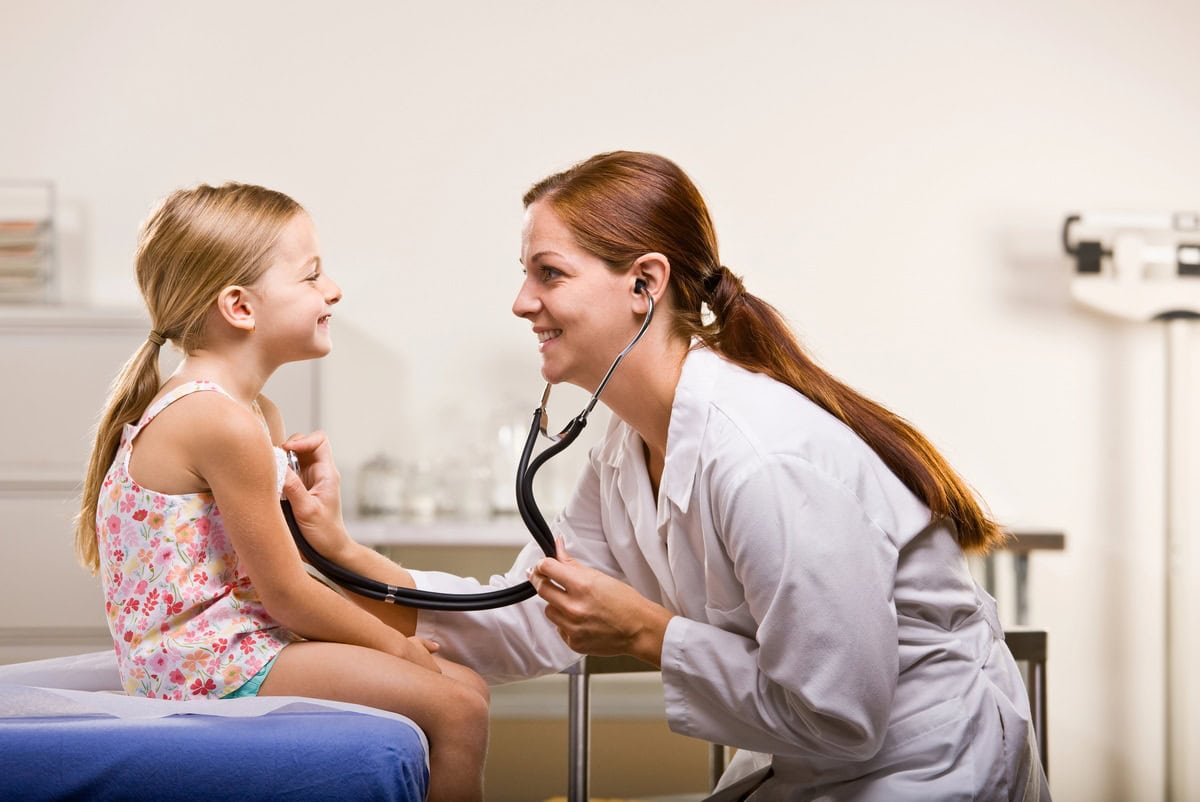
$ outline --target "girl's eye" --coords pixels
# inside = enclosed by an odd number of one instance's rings
[[[314,282],[320,279],[320,272],[315,272],[308,276],[304,281],[310,282]]]
[[[544,266],[540,268],[543,280],[548,281],[559,277],[563,274],[555,268],[547,266]]]

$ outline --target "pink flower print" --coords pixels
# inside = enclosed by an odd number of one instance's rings
[[[186,676],[177,668],[171,671],[169,675],[170,681],[175,684],[180,685],[184,684],[186,681]]]
[[[147,591],[148,587],[148,583],[145,579],[141,579],[138,583],[135,588],[134,593],[139,596],[144,595]]]
[[[239,645],[244,654],[250,655],[253,652],[256,641],[253,633],[247,633],[245,637],[241,641]]]
[[[160,512],[153,512],[148,514],[146,521],[148,527],[153,530],[159,530],[164,526],[165,520],[163,514]],[[157,544],[152,541],[153,545],[157,546]]]
[[[127,513],[133,510],[136,505],[136,497],[131,493],[127,493],[120,502],[119,511],[123,513]]]
[[[233,688],[239,687],[245,680],[245,676],[240,665],[235,663],[231,663],[222,670],[222,677],[226,686]]]
[[[143,565],[151,565],[153,561],[153,555],[151,549],[142,549],[138,551],[137,556],[138,561]]]
[[[119,588],[123,584],[124,578],[123,571],[117,570],[113,575],[113,587]],[[116,560],[119,562],[120,560]]]
[[[216,686],[214,680],[210,678],[207,679],[197,678],[190,687],[190,691],[195,695],[207,696],[215,690]]]
[[[210,520],[207,518],[200,518],[195,523],[196,531],[202,536],[207,536],[210,530]]]
[[[151,590],[144,600],[143,610],[143,614],[148,615],[152,612],[157,605],[159,600],[159,590],[156,588]]]
[[[207,572],[200,570],[194,573],[192,577],[195,583],[201,585],[207,583],[209,578]]]
[[[156,510],[162,510],[165,506],[165,499],[161,496],[156,496],[154,499],[153,504]]]
[[[119,534],[121,526],[121,521],[119,517],[115,515],[111,515],[106,519],[105,524],[106,528],[110,534]]]
[[[135,633],[131,630],[126,630],[123,636],[123,640],[127,643],[131,643]]]
[[[215,654],[220,654],[226,652],[228,647],[228,638],[219,638],[210,645]]]
[[[113,484],[108,494],[110,502],[115,502],[120,499],[122,492],[119,484]]]
[[[127,615],[138,610],[140,603],[137,598],[131,598],[126,600],[124,607],[124,613]]]
[[[142,489],[136,482],[131,482],[131,489],[133,493],[140,493]]]
[[[164,670],[168,667],[168,662],[165,656],[161,653],[154,656],[149,662],[151,669],[160,672]]]
[[[148,510],[142,508],[135,511],[132,516],[134,520],[140,522],[146,520],[148,514]]]

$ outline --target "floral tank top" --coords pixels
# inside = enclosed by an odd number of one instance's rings
[[[136,425],[126,425],[113,462],[103,482],[96,515],[102,584],[108,623],[113,638],[123,685],[130,695],[168,699],[219,698],[236,690],[296,638],[269,616],[248,576],[240,572],[238,558],[225,533],[220,512],[211,493],[167,495],[141,487],[129,477],[128,466],[136,436],[165,408],[183,396],[199,391],[227,393],[213,382],[199,381],[181,385],[150,406]],[[275,447],[279,490],[285,477],[286,455]]]

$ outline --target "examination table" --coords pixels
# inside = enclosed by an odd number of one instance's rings
[[[0,799],[40,800],[59,799],[110,800],[136,798],[161,800],[318,800],[343,799],[415,802],[425,799],[428,783],[428,742],[418,727],[406,717],[363,706],[299,697],[269,697],[181,702],[129,697],[120,688],[114,652],[103,652],[0,666]]]

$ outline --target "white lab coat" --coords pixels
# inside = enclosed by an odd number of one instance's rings
[[[701,347],[687,356],[674,400],[658,501],[652,498],[640,437],[615,417],[570,501],[553,526],[575,558],[624,581],[676,614],[667,628],[662,656],[667,721],[673,731],[769,756],[775,774],[752,800],[1049,799],[1030,737],[1029,708],[1018,670],[1002,639],[993,600],[973,582],[949,523],[930,521],[930,512],[849,429],[797,392],[764,376],[747,372]],[[535,599],[511,607],[475,613],[421,611],[416,634],[440,642],[443,656],[471,665],[495,684],[557,671],[576,661]],[[442,573],[413,571],[418,588],[477,593],[478,582]],[[520,582],[542,553],[531,543],[506,575],[491,578],[494,586]]]

